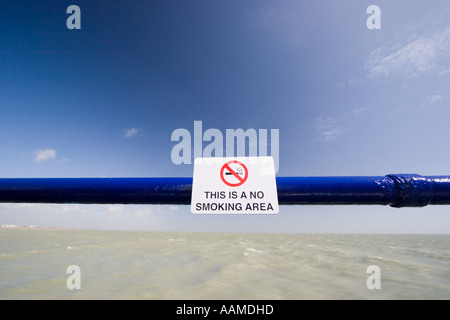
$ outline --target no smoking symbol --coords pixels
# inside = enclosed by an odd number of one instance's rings
[[[248,176],[248,170],[246,166],[242,163],[236,160],[228,162],[222,166],[220,173],[220,177],[225,184],[232,187],[236,187],[240,186],[247,180]]]

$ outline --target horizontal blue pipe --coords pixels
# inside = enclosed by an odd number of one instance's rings
[[[422,207],[429,204],[436,205],[443,205],[450,204],[450,176],[423,176],[412,174],[398,174],[394,175],[367,177],[363,176],[349,177],[276,177],[279,205],[351,205],[358,204],[367,205],[371,204],[384,205],[389,205],[393,207]],[[0,202],[15,203],[66,203],[99,204],[191,204],[192,178],[16,178],[0,179]]]

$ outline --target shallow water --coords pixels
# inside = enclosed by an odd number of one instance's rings
[[[450,299],[450,235],[326,235],[270,234],[193,233],[55,230],[16,230],[0,229],[0,299]],[[80,273],[77,279],[82,288],[70,290],[67,285],[68,278],[74,276],[66,270],[71,265],[79,266]],[[379,289],[368,289],[367,280],[373,275],[366,270],[371,265],[379,266]]]

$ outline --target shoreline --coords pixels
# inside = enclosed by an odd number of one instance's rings
[[[0,229],[17,230],[63,230],[80,230],[80,229],[65,227],[59,227],[43,226],[31,225],[27,226],[7,225],[0,225]]]

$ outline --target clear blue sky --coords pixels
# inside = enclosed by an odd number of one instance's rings
[[[29,1],[19,0],[0,3],[0,177],[167,177],[192,176],[193,165],[176,165],[171,162],[172,131],[184,127],[193,133],[194,120],[202,121],[204,129],[280,129],[279,176],[384,175],[390,173],[416,173],[424,175],[450,175],[450,125],[450,8],[447,0],[414,1],[327,1],[274,0],[188,1]],[[417,209],[398,209],[373,206],[312,206],[280,207],[280,214],[273,216],[192,216],[189,206],[126,206],[26,205],[0,204],[0,224],[47,225],[102,229],[199,231],[405,233],[450,233],[450,207],[429,207]],[[68,30],[66,8],[73,3],[81,8],[81,30]],[[377,4],[381,10],[381,30],[369,30],[366,25],[368,5]]]

